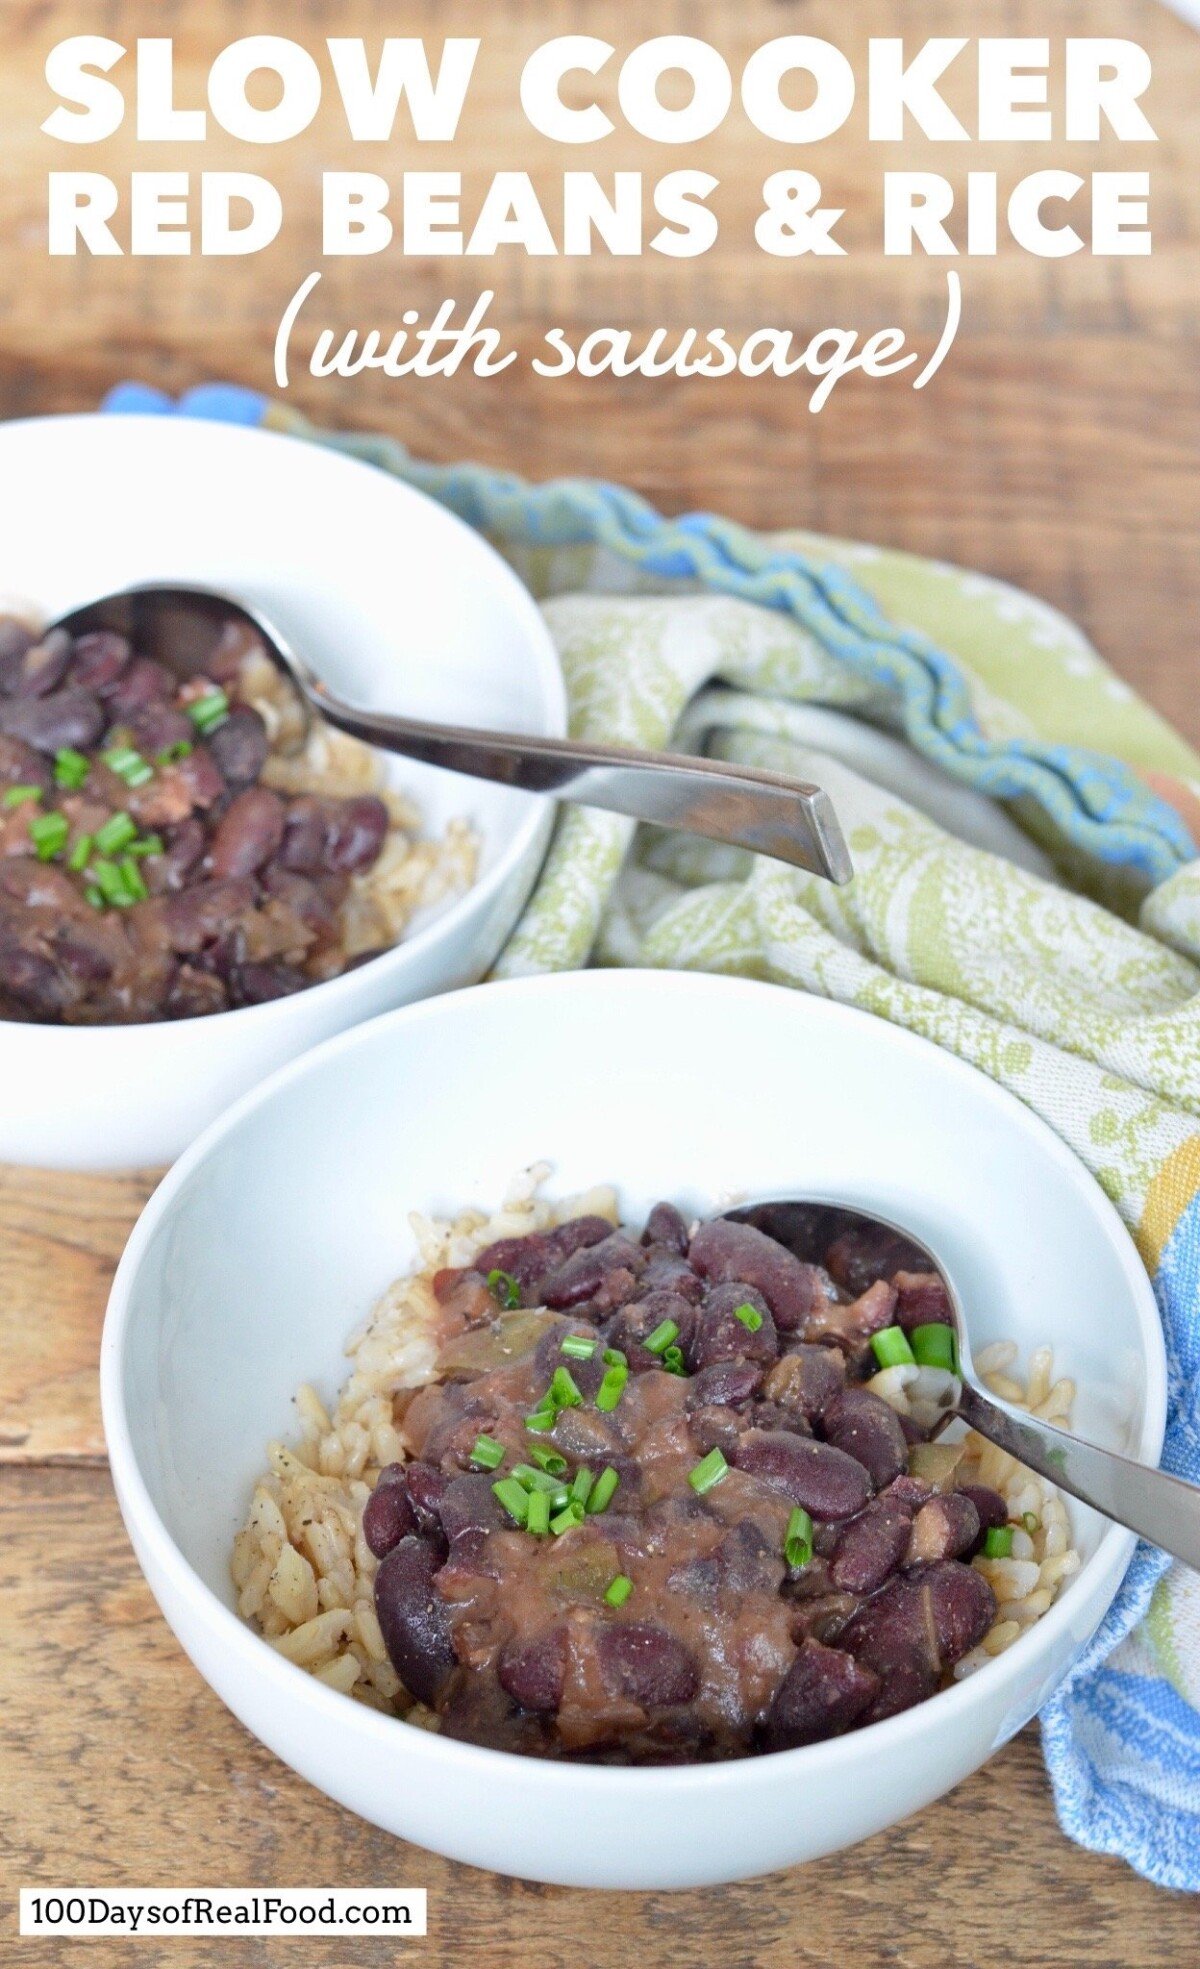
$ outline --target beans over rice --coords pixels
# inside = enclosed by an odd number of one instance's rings
[[[311,1389],[300,1390],[298,1441],[272,1444],[232,1558],[239,1608],[277,1650],[333,1687],[426,1728],[527,1754],[626,1763],[693,1762],[793,1747],[892,1715],[987,1664],[1045,1612],[1078,1564],[1063,1503],[1053,1489],[959,1425],[929,1440],[953,1390],[952,1312],[941,1280],[897,1234],[828,1211],[694,1224],[660,1203],[640,1231],[622,1228],[610,1188],[554,1206],[540,1196],[543,1164],[523,1176],[494,1218],[469,1211],[449,1223],[415,1219],[421,1267],[395,1283],[350,1345],[351,1371],[331,1413]],[[1074,1394],[1041,1348],[1018,1377],[1015,1347],[984,1349],[978,1367],[998,1395],[1066,1423]]]

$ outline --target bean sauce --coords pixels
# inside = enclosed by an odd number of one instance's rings
[[[181,675],[112,629],[38,635],[13,618],[0,617],[0,1019],[67,1024],[131,1023],[203,1016],[284,996],[331,977],[373,951],[346,953],[346,909],[353,879],[374,867],[388,833],[388,808],[377,798],[288,797],[261,782],[272,748],[260,712],[238,698],[242,662],[252,653],[223,624]]]
[[[937,1483],[918,1474],[922,1428],[865,1385],[879,1369],[872,1337],[904,1335],[899,1306],[923,1328],[954,1325],[945,1285],[902,1240],[827,1212],[690,1226],[672,1204],[660,1203],[640,1234],[588,1216],[483,1249],[470,1267],[436,1274],[440,1348],[435,1381],[407,1398],[399,1426],[412,1460],[384,1471],[364,1513],[364,1535],[379,1560],[375,1602],[387,1651],[407,1690],[437,1712],[443,1733],[526,1754],[624,1764],[707,1761],[804,1745],[894,1714],[935,1693],[995,1618],[993,1590],[970,1561],[1007,1509],[996,1492],[953,1485],[952,1456]]]

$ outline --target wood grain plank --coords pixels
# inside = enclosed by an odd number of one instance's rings
[[[535,1886],[456,1866],[394,1841],[322,1798],[255,1743],[209,1691],[179,1651],[135,1567],[104,1473],[92,1469],[7,1471],[0,1486],[0,1654],[6,1664],[0,1722],[0,1790],[21,1804],[0,1825],[0,1897],[26,1885],[412,1885],[430,1890],[430,1935],[419,1956],[432,1969],[480,1959],[499,1969],[577,1969],[582,1962],[601,1968],[691,1969],[699,1961],[739,1969],[842,1969],[847,1962],[901,1969],[968,1969],[1007,1959],[1027,1969],[1105,1969],[1191,1960],[1195,1915],[1187,1900],[1158,1894],[1117,1861],[1083,1854],[1057,1833],[1034,1734],[1029,1731],[948,1799],[845,1857],[740,1886],[681,1895],[604,1896]],[[230,1942],[139,1942],[136,1961],[179,1969],[226,1969]],[[306,1941],[304,1969],[393,1963],[394,1943],[367,1939],[352,1946]],[[71,1944],[24,1942],[19,1961],[37,1969],[66,1960]],[[283,1959],[268,1943],[240,1942],[232,1958],[246,1964]],[[88,1961],[129,1963],[132,1944],[90,1943]],[[397,1784],[403,1784],[402,1726],[398,1725]]]
[[[0,1461],[102,1460],[104,1453],[96,1375],[101,1321],[111,1276],[135,1216],[153,1186],[153,1177],[90,1178],[56,1172],[29,1172],[0,1165]]]

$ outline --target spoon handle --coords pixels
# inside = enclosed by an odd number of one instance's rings
[[[769,856],[841,884],[853,874],[850,856],[831,801],[821,788],[764,771],[679,755],[438,724],[367,711],[345,704],[313,679],[308,695],[328,722],[374,746],[456,772],[691,833]]]
[[[992,1400],[964,1381],[958,1411],[970,1426],[1048,1481],[1192,1567],[1200,1571],[1200,1487],[1078,1439],[1044,1421]]]

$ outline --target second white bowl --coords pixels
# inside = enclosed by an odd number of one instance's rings
[[[606,972],[487,986],[408,1008],[327,1044],[250,1096],[188,1152],[156,1193],[134,1233],[115,1280],[102,1345],[102,1401],[114,1481],[136,1552],[165,1615],[201,1672],[249,1729],[319,1788],[381,1826],[447,1855],[508,1873],[579,1886],[684,1887],[757,1874],[848,1845],[918,1809],[976,1768],[1044,1703],[1107,1609],[1133,1549],[1132,1536],[1079,1509],[1073,1531],[1085,1563],[1044,1618],[1000,1659],[918,1708],[831,1742],[711,1767],[624,1770],[526,1759],[429,1734],[338,1695],[283,1659],[236,1617],[228,1558],[268,1441],[287,1430],[295,1389],[308,1380],[330,1398],[347,1374],[343,1343],[382,1290],[414,1261],[407,1212],[495,1206],[518,1167],[547,1157],[559,1195],[612,1179],[633,1222],[660,1196],[705,1213],[741,1194],[833,1196],[907,1225],[943,1257],[961,1292],[975,1344],[1011,1336],[1025,1353],[1047,1340],[1079,1389],[1074,1424],[1084,1436],[1157,1462],[1165,1413],[1165,1352],[1150,1282],[1114,1210],[1082,1166],[1029,1110],[970,1068],[891,1024],[771,986],[673,973]]]
[[[426,718],[556,735],[565,730],[565,692],[553,645],[532,597],[487,542],[441,507],[381,471],[315,444],[258,431],[174,418],[65,417],[0,425],[0,481],[21,491],[7,506],[0,542],[0,597],[29,601],[48,616],[137,581],[170,580],[213,586],[258,604],[351,700]],[[528,896],[548,839],[554,809],[542,799],[397,759],[391,777],[415,798],[430,833],[456,815],[472,820],[482,843],[474,887],[364,966],[288,998],[194,1021],[82,1029],[0,1021],[0,1160],[89,1170],[166,1163],[236,1096],[315,1042],[393,1006],[480,978],[494,961]]]

